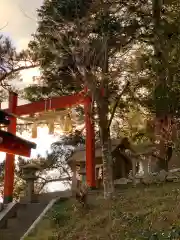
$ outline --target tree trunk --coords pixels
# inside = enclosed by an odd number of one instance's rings
[[[111,151],[111,145],[110,132],[108,128],[108,116],[107,118],[108,110],[108,100],[107,102],[104,98],[103,101],[98,108],[99,122],[100,134],[100,138],[102,147],[102,151],[103,169],[103,176],[104,194],[104,198],[109,199],[107,198],[111,198],[114,192],[113,172],[113,163]]]
[[[160,148],[160,152],[159,157],[162,159],[158,160],[157,165],[157,170],[158,172],[162,170],[168,171],[168,165],[172,157],[173,152],[173,148],[172,145],[166,145],[168,144],[164,141],[161,141],[160,144],[162,144]]]
[[[163,41],[161,34],[161,16],[162,4],[163,4],[162,0],[152,0],[152,11],[153,15],[154,31],[154,56],[159,64],[157,68],[156,69],[156,73],[157,77],[155,90],[154,95],[154,101],[156,105],[156,117],[159,118],[164,119],[164,117],[167,113],[165,109],[164,111],[164,107],[159,109],[159,100],[165,96],[159,96],[158,88],[162,90],[165,89],[167,84],[166,79],[166,74],[164,70],[164,65],[165,63],[163,57],[163,51],[161,46],[161,42]],[[158,172],[162,170],[168,170],[168,164],[166,160],[166,145],[164,141],[165,140],[160,140],[159,147],[159,157],[160,157],[157,161],[157,170]]]
[[[103,95],[102,100],[99,104],[99,109],[98,107],[99,113],[99,118],[100,136],[102,147],[103,172],[104,197],[106,199],[107,199],[111,198],[114,192],[113,168],[113,163],[111,147],[111,143],[110,132],[108,116],[109,110],[109,80],[108,76],[109,68],[109,53],[108,42],[109,36],[105,34],[103,42],[105,48],[104,49],[104,60],[102,68],[103,77],[102,82],[102,86],[104,91]]]
[[[159,156],[160,158],[157,162],[157,172],[160,172],[162,170],[168,171],[168,162],[166,160],[166,152],[165,141],[161,140],[160,139],[159,148]]]

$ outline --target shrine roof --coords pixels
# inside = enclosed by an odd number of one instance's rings
[[[85,145],[81,145],[77,147],[76,148],[74,152],[70,158],[67,161],[68,164],[72,164],[70,163],[74,161],[81,162],[85,162],[86,156],[86,150]],[[149,154],[153,151],[154,147],[154,145],[150,142],[144,142],[146,143],[132,144],[131,145],[132,149],[138,154]],[[97,159],[102,158],[102,150],[100,142],[98,140],[95,145],[95,158]],[[112,154],[116,148],[120,145],[123,138],[119,138],[117,139],[113,139],[111,140],[111,144]],[[118,153],[123,155],[125,155],[122,153]]]
[[[36,149],[36,144],[34,143],[19,137],[11,133],[1,130],[0,131],[0,138],[8,138],[12,140],[13,141],[18,141],[23,144],[24,144],[30,148],[35,149]],[[1,142],[0,144],[1,146]]]
[[[78,146],[73,154],[67,161],[69,163],[73,161],[84,162],[85,162],[86,150],[85,145],[82,145]],[[96,142],[95,147],[95,158],[101,158],[102,156],[102,150],[100,142],[98,142],[100,141]],[[121,142],[121,139],[113,139],[112,138],[111,143],[112,153],[116,148]]]

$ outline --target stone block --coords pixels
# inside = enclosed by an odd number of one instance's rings
[[[121,178],[119,179],[114,180],[114,184],[120,185],[124,185],[129,183],[130,182],[132,181],[126,178]]]

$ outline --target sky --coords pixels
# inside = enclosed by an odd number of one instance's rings
[[[28,43],[32,38],[32,34],[35,33],[37,26],[37,18],[36,9],[40,7],[43,1],[44,0],[29,0],[31,1],[25,0],[0,0],[0,25],[1,33],[9,37],[18,51],[27,48]],[[27,71],[23,71],[22,76],[23,74],[23,78],[26,83],[30,83],[34,75],[38,75],[38,72],[34,69]]]
[[[1,33],[4,35],[8,36],[10,38],[17,49],[19,51],[23,49],[27,49],[28,43],[32,38],[32,34],[35,33],[37,26],[37,16],[36,11],[41,5],[43,1],[44,0],[29,0],[31,1],[25,0],[0,0],[0,25]],[[32,77],[38,75],[39,75],[39,71],[35,69],[30,69],[32,70],[27,70],[22,72],[23,83],[21,83],[21,86],[25,86],[29,85],[32,81]],[[22,101],[17,103],[20,105],[26,103],[26,101]],[[3,103],[2,107],[7,107],[7,103]],[[43,151],[44,150],[38,148],[38,153]],[[41,144],[42,138],[39,140],[39,144]],[[42,132],[41,130],[41,134],[42,136]]]
[[[27,48],[28,43],[32,38],[32,34],[35,33],[37,26],[37,21],[36,9],[40,7],[43,1],[44,0],[0,0],[0,24],[1,34],[9,37],[12,41],[14,45],[17,49],[19,51]],[[38,154],[45,155],[46,151],[50,149],[50,144],[58,139],[53,136],[49,136],[47,129],[38,129],[38,137],[36,140],[32,139],[37,143],[37,149],[31,153],[33,158]],[[35,69],[30,70],[22,72],[23,81],[23,85],[26,86],[32,82],[32,77],[37,75],[39,75],[39,71]],[[53,186],[53,190],[57,190],[57,188],[62,190],[63,186],[62,185],[54,184]],[[0,153],[0,159],[4,159],[5,154]],[[33,140],[28,136],[22,136],[29,140]],[[19,105],[24,104],[24,100],[18,103]],[[6,107],[7,103],[4,103],[3,107]]]
[[[36,30],[37,25],[36,18],[37,20],[36,13],[36,9],[40,7],[43,1],[41,0],[29,0],[31,1],[25,0],[0,0],[0,28],[4,29],[1,29],[1,33],[5,34],[11,38],[18,50],[24,48],[26,48],[31,36]]]

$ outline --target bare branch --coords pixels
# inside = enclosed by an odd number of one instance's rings
[[[124,88],[116,100],[115,104],[112,111],[110,119],[108,125],[108,131],[110,127],[116,111],[116,109],[122,96],[128,87],[129,87],[130,83],[129,81],[128,81]]]
[[[9,72],[7,72],[0,77],[0,82],[1,82],[15,73],[19,72],[20,71],[29,69],[34,68],[39,66],[39,64],[35,64],[35,65],[26,66],[22,66],[15,69],[13,69]]]
[[[3,30],[6,26],[7,28],[8,23],[7,21],[4,26],[0,28],[0,30]]]
[[[42,177],[37,177],[40,179],[44,181],[45,183],[46,181],[46,184],[53,182],[58,182],[71,181],[71,177],[62,177],[55,179],[57,178],[53,179],[46,179]]]
[[[19,8],[23,15],[27,18],[34,21],[35,22],[37,22],[36,19],[33,18],[28,15],[20,5],[19,4]]]

